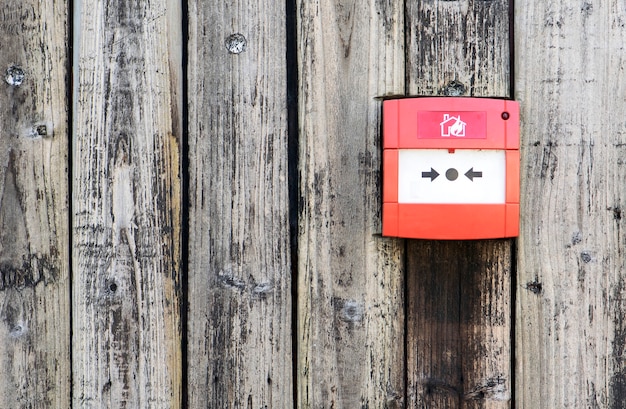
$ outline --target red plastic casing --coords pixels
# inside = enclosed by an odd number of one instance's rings
[[[423,239],[489,239],[519,236],[519,187],[520,183],[519,122],[519,105],[515,101],[500,99],[458,97],[424,97],[387,100],[383,101],[383,236]],[[505,202],[496,204],[398,203],[398,156],[401,149],[446,149],[453,151],[460,149],[505,150]],[[462,136],[444,135],[448,131],[442,119],[446,113],[451,117],[455,115],[467,122],[467,133],[463,122]]]

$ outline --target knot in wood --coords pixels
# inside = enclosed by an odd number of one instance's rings
[[[15,324],[12,328],[11,328],[9,333],[12,338],[19,338],[26,334],[28,332],[27,329],[26,325],[22,322]]]
[[[538,278],[535,278],[533,282],[528,282],[526,285],[526,289],[537,295],[541,294],[543,287],[542,289],[542,284],[543,283],[539,282]]]

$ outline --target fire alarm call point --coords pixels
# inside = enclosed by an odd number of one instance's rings
[[[383,104],[383,236],[434,239],[480,239],[514,237],[519,235],[519,105],[516,101],[482,98],[425,97],[387,100]]]

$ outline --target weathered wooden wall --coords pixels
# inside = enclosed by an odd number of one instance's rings
[[[0,406],[8,408],[65,408],[70,406],[70,318],[68,172],[68,103],[69,19],[67,3],[63,1],[42,2],[34,1],[0,1],[0,289]]]
[[[298,7],[299,135],[298,280],[297,371],[298,407],[310,408],[404,407],[404,351],[403,244],[400,240],[381,237],[380,134],[380,102],[374,97],[403,92],[404,57],[403,50],[403,9],[400,2],[314,1],[298,1]]]
[[[72,256],[73,334],[72,339],[73,407],[105,407],[128,408],[160,407],[179,408],[182,400],[181,261],[181,165],[182,109],[181,9],[178,2],[165,0],[152,2],[113,0],[81,0],[74,3],[74,83],[72,185],[73,241]]]
[[[517,363],[516,408],[623,408],[626,403],[626,368],[624,358],[626,343],[626,270],[625,244],[626,165],[626,80],[626,10],[622,1],[611,0],[603,2],[516,2],[515,59],[515,88],[522,110],[522,212],[517,291],[516,359]]]
[[[626,10],[620,2],[516,2],[514,42],[510,42],[510,0],[408,0],[404,2],[339,0],[264,2],[85,0],[44,2],[0,0],[0,331],[0,407],[257,408],[622,408],[626,400],[624,230],[626,159],[625,80]],[[455,242],[388,239],[380,236],[380,98],[406,94],[516,97],[522,106],[522,226],[519,240]]]
[[[293,404],[291,318],[292,311],[287,148],[286,50],[285,3],[260,1],[215,2],[189,1],[189,149],[190,167],[189,197],[188,374],[189,406],[234,408],[289,407]]]

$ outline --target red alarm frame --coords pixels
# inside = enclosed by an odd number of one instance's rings
[[[444,239],[453,240],[506,238],[519,236],[519,174],[520,155],[519,150],[519,105],[516,101],[490,98],[452,97],[418,97],[383,101],[383,236],[424,239]],[[398,203],[398,155],[401,149],[446,149],[453,151],[460,149],[492,149],[505,151],[505,202],[500,204],[484,204]],[[472,131],[461,137],[442,136],[444,132],[442,123],[437,121],[444,112],[453,114],[461,113],[472,122]],[[441,132],[434,132],[434,127],[442,125]]]

